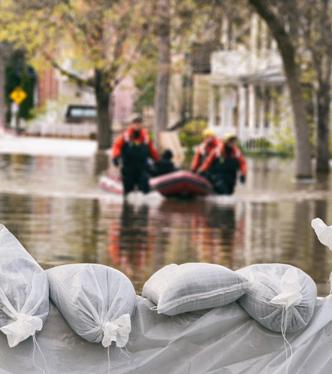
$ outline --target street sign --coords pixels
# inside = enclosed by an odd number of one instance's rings
[[[22,101],[26,100],[27,94],[21,87],[17,87],[11,92],[10,97],[18,106]]]

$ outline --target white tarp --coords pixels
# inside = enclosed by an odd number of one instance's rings
[[[246,312],[236,303],[223,307],[200,312],[183,314],[173,317],[159,315],[150,309],[152,304],[139,296],[137,310],[132,322],[132,331],[126,352],[117,348],[112,348],[110,354],[111,374],[129,373],[136,374],[258,374],[285,374],[289,365],[288,374],[330,374],[332,370],[332,296],[317,301],[314,317],[306,329],[298,333],[287,336],[293,348],[293,355],[290,363],[285,360],[285,349],[281,334],[268,331],[249,318]],[[52,306],[49,317],[43,330],[36,336],[47,362],[47,373],[52,374],[99,374],[108,372],[107,351],[100,345],[89,343],[77,336],[67,325],[56,309]],[[32,362],[33,347],[31,338],[15,348],[9,348],[5,336],[0,334],[0,374],[20,374],[41,373]],[[35,358],[39,366],[44,367],[38,351]]]

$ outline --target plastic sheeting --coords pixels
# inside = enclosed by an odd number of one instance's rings
[[[258,325],[236,302],[224,307],[171,317],[160,315],[150,309],[152,304],[145,299],[138,297],[138,305],[132,324],[132,331],[126,352],[113,346],[110,353],[111,373],[151,374],[156,372],[160,374],[283,374],[287,371],[292,374],[331,374],[332,367],[332,296],[317,301],[314,317],[307,328],[299,333],[287,336],[293,348],[292,362],[285,361],[286,354],[281,334],[269,331]],[[43,330],[36,337],[47,360],[47,373],[76,374],[107,373],[107,350],[100,345],[87,342],[78,336],[70,329],[56,309],[52,305],[49,317]],[[9,348],[5,336],[0,334],[0,374],[42,373],[33,365],[32,356],[33,346],[31,338],[15,348]],[[39,366],[45,366],[38,352],[35,359]]]

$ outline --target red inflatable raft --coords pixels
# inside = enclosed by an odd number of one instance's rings
[[[212,186],[206,179],[189,171],[182,170],[184,171],[178,171],[150,179],[150,183],[151,189],[157,191],[165,197],[188,197],[205,196],[212,193]],[[100,187],[109,192],[117,194],[122,194],[123,192],[121,180],[107,176],[103,176],[100,181]]]

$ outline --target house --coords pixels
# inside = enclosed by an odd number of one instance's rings
[[[249,36],[246,44],[237,44],[236,40],[228,44],[229,48],[216,51],[211,54],[211,73],[209,79],[209,107],[208,122],[210,127],[221,136],[229,132],[236,133],[241,142],[246,142],[257,139],[268,139],[273,142],[278,134],[282,129],[290,126],[291,119],[288,92],[282,66],[282,61],[277,49],[276,43],[272,39],[265,24],[256,15],[252,13],[248,30],[245,29]]]
[[[80,87],[65,76],[62,75],[52,67],[48,67],[38,72],[38,82],[35,94],[35,104],[41,108],[45,108],[45,113],[38,117],[28,125],[27,132],[31,134],[37,134],[54,136],[84,137],[88,137],[96,133],[96,121],[89,115],[83,122],[81,126],[79,125],[81,121],[74,121],[72,125],[68,118],[68,108],[73,108],[78,107],[82,113],[82,108],[86,107],[91,114],[93,109],[96,105],[94,92],[91,87]],[[112,106],[113,120],[112,127],[114,131],[120,131],[126,120],[132,115],[136,91],[134,80],[129,76],[124,78],[116,88],[113,94]]]

